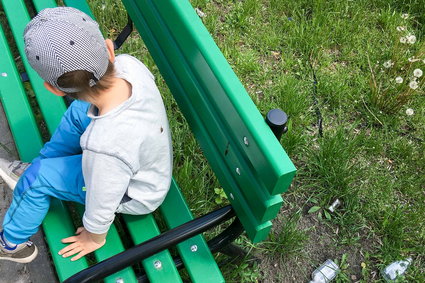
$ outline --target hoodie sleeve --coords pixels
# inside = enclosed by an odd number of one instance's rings
[[[83,155],[83,172],[86,189],[86,201],[85,212],[83,216],[83,224],[86,230],[95,234],[102,234],[107,232],[114,219],[116,210],[120,204],[123,197],[126,192],[131,178],[133,174],[130,168],[125,161],[111,155],[96,152],[88,150],[84,150]]]

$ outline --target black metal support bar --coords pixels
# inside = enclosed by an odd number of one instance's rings
[[[88,268],[79,272],[63,282],[70,283],[79,283],[92,282],[103,278],[131,265],[135,262],[142,260],[192,237],[220,224],[236,216],[231,206],[229,205],[224,207],[181,225],[162,234],[114,256]]]
[[[115,50],[119,49],[131,33],[133,30],[133,23],[129,15],[128,16],[128,20],[127,24],[120,33],[114,41],[114,50]]]

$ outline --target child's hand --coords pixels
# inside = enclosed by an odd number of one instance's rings
[[[78,255],[72,258],[71,261],[75,261],[88,254],[98,249],[104,245],[106,241],[106,234],[93,234],[89,232],[83,227],[79,227],[76,232],[77,235],[62,239],[62,243],[72,243],[59,251],[59,255],[61,255],[64,257],[68,257],[78,253]]]

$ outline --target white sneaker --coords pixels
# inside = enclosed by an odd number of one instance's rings
[[[30,241],[20,244],[11,247],[7,245],[3,238],[3,232],[0,232],[0,260],[7,260],[16,262],[21,263],[26,263],[30,262],[35,259],[38,253],[37,247]]]
[[[0,158],[0,176],[13,191],[20,177],[28,167],[31,164],[20,161],[14,161],[12,162],[2,158]]]

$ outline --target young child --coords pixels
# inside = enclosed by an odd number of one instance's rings
[[[76,255],[70,260],[76,260],[104,245],[107,232],[114,219],[115,213],[138,214],[148,214],[155,210],[163,201],[170,187],[172,168],[172,149],[169,128],[164,106],[153,76],[141,62],[128,55],[115,56],[112,41],[103,39],[97,23],[81,11],[71,8],[59,7],[41,11],[27,26],[24,33],[26,55],[31,65],[45,81],[45,87],[51,92],[60,96],[68,95],[76,99],[67,110],[52,138],[42,149],[39,156],[29,165],[19,162],[7,163],[0,161],[0,171],[14,188],[13,181],[19,179],[14,190],[13,201],[5,216],[0,234],[0,259],[25,263],[35,259],[38,249],[28,240],[36,232],[48,211],[51,197],[86,204],[82,221],[84,226],[77,229],[76,234],[61,241],[69,244],[58,253],[65,257]]]

